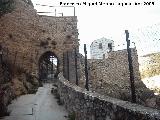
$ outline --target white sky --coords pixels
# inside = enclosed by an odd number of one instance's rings
[[[100,38],[104,37],[115,40],[115,45],[117,45],[121,43],[125,43],[124,35],[124,30],[126,29],[133,32],[134,31],[138,30],[138,28],[142,28],[145,26],[152,25],[158,23],[160,23],[160,0],[153,0],[155,3],[155,5],[147,6],[141,5],[137,6],[133,5],[129,6],[117,6],[119,5],[109,6],[91,6],[93,7],[85,6],[75,6],[76,8],[76,15],[78,18],[79,40],[80,38],[80,52],[83,53],[83,44],[86,43],[89,49],[89,47],[92,41]],[[75,2],[73,3],[80,2],[98,2],[102,1],[107,2],[113,1],[116,5],[118,2],[126,2],[126,0],[75,0],[33,0],[31,1],[35,4],[40,4],[58,6],[60,2]],[[69,16],[73,15],[73,8],[65,8],[61,10],[60,8],[56,8],[57,10],[57,14],[63,12],[64,16],[69,15]],[[35,6],[35,10],[36,9],[43,12],[46,11],[53,12],[53,16],[54,14],[55,8],[51,8],[38,6]],[[151,0],[127,0],[129,2],[140,2],[149,1]],[[89,50],[88,48],[88,52],[89,54]]]

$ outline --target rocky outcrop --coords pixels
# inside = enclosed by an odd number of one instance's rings
[[[7,106],[11,101],[11,100],[15,98],[15,93],[14,95],[13,89],[11,83],[5,83],[7,84],[0,85],[0,117],[6,115],[8,115]]]
[[[7,69],[11,69],[11,66],[7,63],[3,61],[2,63],[0,61],[0,64],[4,63],[2,64],[8,65],[6,66],[0,67],[0,79],[1,77],[0,83],[1,81],[0,88],[0,116],[8,115],[9,114],[7,110],[7,105],[15,98],[21,95],[29,93],[34,93],[37,89],[39,85],[39,84],[38,80],[34,78],[35,77],[30,75],[30,74],[25,73],[22,71],[17,71],[17,70],[15,67],[14,69],[8,71]],[[10,75],[11,76],[6,76],[6,75]],[[13,72],[12,70],[13,70],[15,71]]]
[[[156,75],[160,75],[160,53],[151,53],[153,54],[148,54],[140,57],[140,70],[142,79],[149,77],[152,77]]]

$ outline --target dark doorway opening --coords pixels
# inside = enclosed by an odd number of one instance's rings
[[[58,65],[59,65],[57,56],[52,52],[49,51],[45,53],[40,57],[39,62],[39,78],[40,80],[45,82],[45,81],[49,80],[53,80],[58,74]]]

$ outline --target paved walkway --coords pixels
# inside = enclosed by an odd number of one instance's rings
[[[68,115],[68,114],[64,108],[63,106],[59,106],[57,103],[57,101],[51,93],[52,84],[47,83],[43,85],[45,86],[39,88],[36,94],[34,94],[24,95],[20,97],[16,100],[13,101],[11,105],[8,106],[10,112],[11,110],[10,116],[8,116],[1,120],[67,120],[66,116]]]

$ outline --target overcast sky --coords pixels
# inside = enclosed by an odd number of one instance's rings
[[[153,0],[154,4],[149,6],[143,5],[145,1],[146,2],[151,0],[127,0],[127,4],[128,3],[132,2],[132,5],[122,6],[118,5],[118,2],[126,2],[125,0],[72,0],[31,0],[34,4],[37,11],[42,11],[42,12],[46,11],[53,12],[52,16],[53,15],[55,15],[54,10],[55,12],[55,8],[44,7],[36,5],[36,4],[49,5],[60,6],[60,2],[67,3],[72,2],[76,3],[77,2],[106,2],[112,2],[116,5],[112,6],[111,5],[95,6],[88,6],[82,5],[80,6],[76,5],[76,16],[78,17],[78,21],[79,37],[81,46],[80,47],[80,52],[83,53],[83,44],[86,43],[88,47],[89,47],[92,41],[103,37],[107,38],[112,39],[115,41],[115,45],[121,44],[125,42],[124,35],[124,30],[126,29],[130,31],[131,33],[136,31],[147,26],[151,26],[155,24],[160,23],[160,0]],[[64,16],[69,15],[69,16],[73,15],[73,8],[56,8],[57,10],[57,15],[61,15],[62,14],[58,14],[63,12]],[[133,3],[138,2],[142,3],[141,5],[135,6]]]

